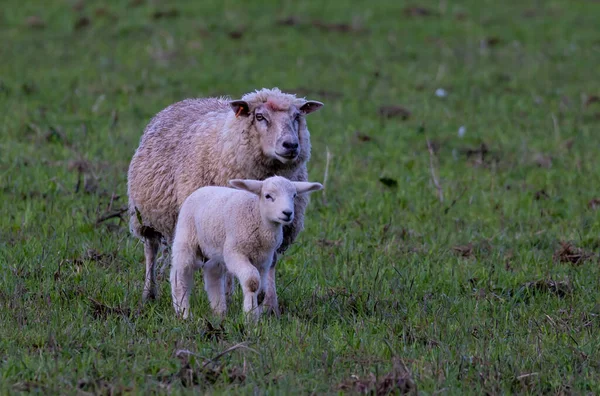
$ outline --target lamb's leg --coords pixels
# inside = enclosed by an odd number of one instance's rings
[[[276,276],[275,271],[277,260],[277,253],[274,253],[273,262],[266,275],[266,283],[263,287],[265,292],[265,296],[263,302],[263,311],[269,314],[273,314],[277,317],[281,316],[278,303],[278,299],[276,290],[275,279]]]
[[[212,309],[217,315],[221,316],[225,315],[227,306],[225,292],[225,276],[226,272],[224,266],[218,262],[214,262],[209,260],[209,261],[205,263],[203,272],[204,276],[205,287],[210,303]]]
[[[258,270],[245,256],[238,254],[225,254],[225,261],[227,270],[233,274],[239,281],[242,288],[244,299],[243,308],[245,313],[250,314],[252,319],[257,320],[260,316],[261,309],[258,305],[257,297],[260,289],[261,277]]]
[[[146,266],[145,281],[143,293],[143,301],[154,300],[157,296],[157,291],[155,267],[158,250],[160,241],[153,238],[144,238],[144,249]]]
[[[263,301],[264,310],[279,317],[280,313],[275,283],[276,273],[276,266],[278,259],[278,254],[282,254],[290,247],[304,227],[304,212],[308,203],[308,194],[301,194],[296,197],[294,207],[295,215],[292,224],[283,228],[283,242],[274,255],[271,267],[268,274],[268,284],[265,288],[265,297]],[[298,181],[307,181],[305,172],[297,178]]]
[[[196,251],[193,245],[188,240],[185,235],[181,235],[182,239],[175,238],[172,251],[172,258],[173,258],[170,275],[170,280],[172,293],[173,305],[175,310],[178,315],[182,315],[184,319],[188,318],[190,313],[190,305],[189,300],[193,285],[193,276],[196,269]]]

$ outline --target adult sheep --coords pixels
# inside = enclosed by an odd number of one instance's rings
[[[174,104],[161,111],[150,121],[141,138],[139,147],[133,157],[128,172],[128,185],[130,228],[133,234],[143,240],[146,268],[143,300],[156,299],[157,291],[155,271],[156,258],[161,241],[168,245],[172,243],[179,209],[187,197],[198,188],[211,185],[224,186],[232,179],[252,179],[261,180],[274,175],[282,176],[292,181],[308,181],[306,164],[310,157],[310,137],[304,116],[321,108],[323,103],[302,99],[274,88],[260,90],[244,95],[241,100],[230,101],[223,98],[188,99]],[[283,253],[295,239],[303,227],[304,213],[308,200],[307,196],[298,196],[295,203],[295,217],[292,224],[285,227],[283,242],[277,253]],[[279,312],[275,288],[268,287],[263,302],[265,311]],[[269,274],[269,284],[274,285],[277,256],[276,252]]]

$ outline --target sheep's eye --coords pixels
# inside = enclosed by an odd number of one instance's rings
[[[295,116],[294,120],[295,122],[299,122],[300,120],[300,113],[297,113]]]
[[[273,201],[274,200],[272,196],[270,194],[266,194],[265,197],[265,199],[271,200]]]
[[[295,198],[296,198],[297,194],[296,193],[292,196]]]
[[[256,120],[261,121],[265,121],[266,119],[262,114],[258,113],[257,112],[256,117],[255,115]]]

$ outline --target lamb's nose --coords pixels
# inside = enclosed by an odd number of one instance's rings
[[[293,212],[291,211],[283,211],[282,213],[288,218],[290,218]]]
[[[282,144],[285,149],[291,150],[295,150],[297,149],[299,145],[298,142],[288,141],[284,141],[283,144]]]

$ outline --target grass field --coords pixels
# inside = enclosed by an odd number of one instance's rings
[[[99,394],[185,392],[265,394],[353,392],[447,394],[586,394],[600,393],[600,218],[600,78],[600,3],[596,1],[413,1],[241,2],[233,1],[163,2],[147,0],[109,1],[3,1],[0,15],[0,394],[19,392]],[[220,321],[211,315],[198,273],[192,306],[194,319],[186,322],[174,318],[167,277],[163,277],[159,301],[142,306],[143,249],[119,214],[126,205],[126,170],[145,125],[160,109],[183,98],[226,94],[236,98],[257,88],[274,86],[326,103],[324,109],[308,117],[313,147],[309,179],[323,182],[328,150],[331,155],[325,194],[314,194],[307,215],[307,228],[279,265],[277,284],[284,315],[252,325],[243,321],[240,291],[226,319]]]

